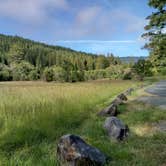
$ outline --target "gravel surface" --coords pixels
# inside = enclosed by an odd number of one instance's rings
[[[143,96],[138,98],[138,101],[141,101],[152,105],[157,106],[165,110],[166,110],[166,80],[162,80],[164,81],[161,81],[157,83],[151,87],[147,88],[148,89],[144,90],[150,94],[153,94],[150,96]]]

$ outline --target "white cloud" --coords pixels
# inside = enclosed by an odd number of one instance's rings
[[[95,20],[96,18],[100,12],[101,10],[101,8],[97,6],[93,6],[95,7],[90,7],[80,10],[77,15],[76,20],[78,24],[82,24],[82,25],[86,24],[84,25],[91,23],[89,22],[93,22],[94,18]]]
[[[90,1],[85,2],[84,5],[81,6],[80,0],[71,1],[69,0],[0,0],[0,17],[4,17],[10,18],[9,20],[5,18],[9,23],[11,18],[12,19],[18,21],[18,27],[21,27],[21,30],[24,34],[26,30],[30,35],[33,31],[34,35],[42,30],[53,40],[55,39],[73,39],[96,39],[103,40],[118,39],[122,39],[129,38],[127,35],[134,33],[141,34],[141,31],[143,31],[144,19],[137,16],[133,13],[126,9],[121,8],[117,7],[113,8],[107,8],[103,5],[99,5],[98,3],[90,3]],[[118,34],[125,34],[122,37]],[[110,0],[109,4],[111,5],[112,1]]]
[[[48,8],[61,9],[66,9],[68,8],[68,4],[66,0],[1,0],[0,3],[0,14],[1,16],[5,16],[13,19],[27,23],[40,23],[44,21],[44,20],[48,18]]]
[[[136,32],[144,29],[145,23],[146,25],[146,20],[143,18],[136,16],[135,14],[123,9],[124,8],[119,9],[121,8],[113,10],[110,12],[110,16],[113,16],[115,22],[121,24],[119,23],[124,23],[125,25],[126,26],[122,28],[127,32]]]
[[[139,32],[143,31],[143,28],[145,24],[145,19],[137,16],[127,10],[117,8],[112,10],[106,10],[104,7],[100,6],[90,6],[92,7],[88,7],[80,9],[79,10],[76,14],[76,16],[72,23],[72,27],[69,28],[71,36],[73,36],[77,39],[84,37],[88,37],[91,36],[91,38],[98,36],[98,38],[102,39],[106,38],[107,39],[111,38],[111,35],[113,35],[116,33],[128,33]]]

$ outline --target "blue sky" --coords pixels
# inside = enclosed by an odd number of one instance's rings
[[[17,35],[38,41],[45,42],[49,44],[59,45],[71,48],[79,51],[83,51],[92,53],[103,54],[112,53],[118,56],[141,56],[148,55],[147,51],[141,49],[145,41],[141,39],[141,35],[144,31],[144,26],[146,23],[145,17],[152,13],[152,9],[147,6],[147,0],[0,0],[0,33],[12,35]]]

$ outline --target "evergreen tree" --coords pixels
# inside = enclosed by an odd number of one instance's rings
[[[4,70],[1,70],[1,75],[4,75],[6,77],[1,77],[1,80],[5,80],[10,72],[11,70],[12,78],[15,80],[35,80],[41,78],[41,77],[48,81],[57,80],[61,77],[65,77],[61,80],[73,82],[77,81],[81,81],[85,80],[85,77],[92,79],[103,78],[106,76],[105,72],[100,69],[105,69],[111,65],[115,65],[120,64],[119,59],[114,57],[113,55],[111,56],[112,60],[108,57],[103,55],[98,56],[93,54],[75,51],[67,48],[56,46],[49,45],[42,43],[36,42],[16,36],[8,36],[0,34],[0,62],[4,68]],[[91,72],[85,72],[89,70]],[[87,76],[88,73],[91,76]],[[59,73],[62,72],[62,74]]]
[[[20,63],[24,58],[25,52],[23,46],[20,44],[13,44],[10,49],[8,53],[9,59],[9,61],[13,63],[13,62],[18,63]]]
[[[145,27],[145,31],[146,29],[147,33],[143,34],[143,38],[144,37],[149,39],[149,41],[145,46],[150,52],[150,59],[154,66],[155,67],[156,67],[159,72],[161,69],[166,70],[166,0],[149,0],[149,6],[154,8],[157,10],[149,16],[147,17],[148,23],[147,27],[146,25]]]

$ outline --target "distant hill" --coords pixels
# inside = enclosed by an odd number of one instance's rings
[[[43,76],[48,78],[48,80],[56,80],[57,77],[62,77],[66,81],[81,81],[86,78],[93,74],[92,79],[95,79],[97,74],[93,72],[93,70],[102,70],[107,68],[111,65],[116,65],[121,64],[120,59],[115,57],[111,53],[111,56],[98,55],[82,52],[75,51],[71,49],[58,46],[50,45],[23,38],[18,36],[11,36],[0,34],[0,81],[7,80],[26,80],[39,79],[43,79]],[[106,75],[99,72],[98,77],[105,77]],[[88,71],[92,71],[92,72],[87,74]]]
[[[137,57],[131,56],[127,56],[129,57],[119,57],[121,61],[125,63],[136,62],[141,59],[147,59],[147,57],[143,56]]]
[[[97,58],[97,55],[91,54],[88,53],[75,51],[69,48],[67,48],[59,46],[50,45],[23,38],[18,36],[11,36],[0,34],[0,63],[4,63],[8,65],[13,61],[23,60],[28,62],[36,67],[45,68],[43,67],[48,67],[53,65],[62,66],[64,62],[67,63],[71,63],[72,66],[77,68],[81,67],[83,68],[88,66],[89,68],[93,68],[93,62],[94,64]]]

